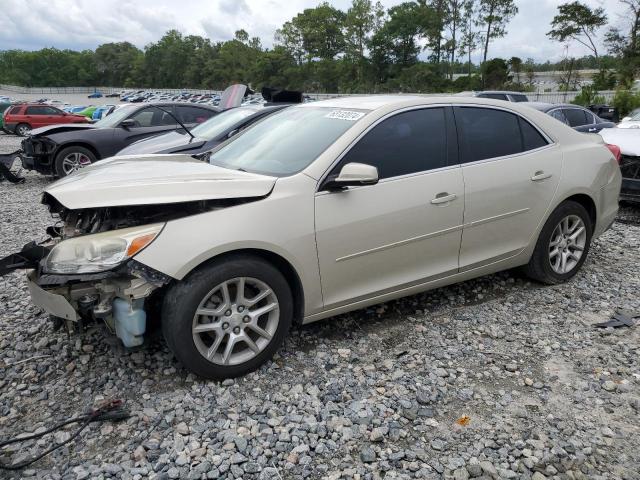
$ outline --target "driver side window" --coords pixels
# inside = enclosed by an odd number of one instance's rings
[[[141,127],[150,127],[171,125],[175,124],[175,121],[170,114],[159,109],[151,108],[145,108],[128,117],[135,122],[134,127],[140,128]]]
[[[447,146],[446,123],[444,108],[437,107],[403,112],[384,120],[373,128],[350,149],[333,172],[337,174],[345,164],[355,162],[376,166],[380,179],[395,177],[443,167],[447,165]]]

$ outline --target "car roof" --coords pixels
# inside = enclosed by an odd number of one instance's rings
[[[558,103],[536,102],[528,102],[527,106],[534,108],[543,112],[546,112],[556,108],[571,108],[586,109],[579,105],[563,103]]]
[[[522,92],[514,91],[510,91],[490,90],[483,90],[485,91],[481,91],[473,92],[477,95],[484,94],[498,94],[517,95],[525,95],[526,97],[526,93]]]
[[[345,109],[372,110],[391,108],[395,106],[404,107],[434,104],[469,104],[493,106],[506,108],[504,100],[499,100],[479,97],[448,95],[411,95],[398,94],[392,95],[351,96],[341,97],[296,105],[296,108],[307,108],[324,107]],[[521,108],[517,102],[509,102],[509,108],[521,111]],[[524,101],[521,105],[525,105]]]

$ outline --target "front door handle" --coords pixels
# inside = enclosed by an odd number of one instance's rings
[[[450,194],[446,192],[441,192],[436,195],[436,197],[431,200],[431,204],[437,205],[447,203],[452,201],[456,199],[458,195],[454,194]]]
[[[547,174],[543,171],[536,171],[534,175],[531,178],[532,181],[541,181],[549,178],[552,177],[552,174]]]

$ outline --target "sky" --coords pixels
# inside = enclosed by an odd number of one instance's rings
[[[275,30],[304,9],[316,6],[321,0],[59,0],[0,0],[0,49],[18,49],[35,50],[46,47],[66,48],[75,50],[94,49],[102,43],[128,41],[141,48],[157,40],[168,30],[174,28],[185,34],[195,34],[210,37],[213,41],[230,40],[236,30],[243,28],[252,36],[258,36],[266,47],[272,46]],[[489,57],[511,57],[532,58],[537,61],[559,61],[564,55],[565,46],[548,39],[545,34],[550,28],[550,23],[557,10],[557,6],[570,0],[516,0],[519,12],[508,25],[508,35],[492,42],[489,49]],[[612,25],[625,26],[624,9],[619,0],[581,0],[593,7],[600,6],[604,8]],[[569,46],[569,55],[578,57],[589,52],[575,43]],[[337,8],[347,10],[351,0],[337,0],[328,2]],[[398,4],[403,0],[381,0],[386,8]],[[471,58],[476,62],[480,55],[479,49]]]

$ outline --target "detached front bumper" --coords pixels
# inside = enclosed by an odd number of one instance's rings
[[[31,271],[27,276],[27,282],[33,304],[41,308],[51,315],[72,321],[78,321],[80,317],[74,308],[65,296],[47,291],[42,288],[36,283],[35,272]]]
[[[83,325],[87,323],[103,321],[122,341],[127,348],[143,344],[146,327],[146,315],[147,301],[154,292],[170,282],[172,279],[131,259],[113,270],[100,273],[61,275],[43,273],[41,266],[51,249],[32,243],[24,246],[21,251],[0,260],[0,276],[19,269],[27,269],[27,284],[31,295],[32,303],[53,316],[63,320],[69,330],[77,330],[73,323]]]

